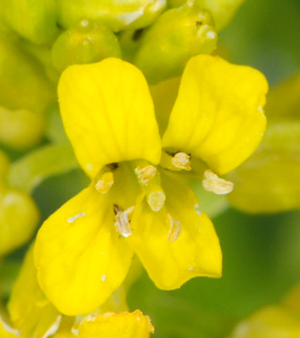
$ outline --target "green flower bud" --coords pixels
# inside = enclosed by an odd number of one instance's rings
[[[227,177],[235,184],[233,192],[228,195],[229,202],[235,207],[244,211],[252,213],[270,213],[295,209],[300,208],[300,182],[299,178],[300,168],[300,121],[295,119],[289,119],[270,122],[265,136],[261,145],[254,155]]]
[[[39,211],[33,199],[27,194],[17,190],[9,189],[0,192],[0,256],[4,255],[24,244],[29,240],[37,226],[39,221]]]
[[[197,7],[188,5],[178,8],[169,10],[159,17],[156,21],[143,36],[142,45],[136,57],[135,63],[144,73],[150,83],[155,83],[181,74],[188,60],[193,56],[200,54],[209,54],[216,48],[217,36],[212,25],[212,20],[208,12],[201,10]]]
[[[72,26],[77,22],[84,17],[98,21],[104,24],[114,31],[118,31],[129,28],[136,29],[150,25],[166,6],[166,0],[131,0],[127,1],[121,0],[88,0],[60,0],[58,3],[59,22],[63,27],[68,28]]]
[[[83,64],[96,62],[108,57],[121,57],[121,51],[117,37],[106,27],[86,19],[82,19],[79,23],[72,28],[62,33],[55,42],[52,49],[52,56],[53,64],[58,71],[62,71],[71,64]]]
[[[44,44],[51,43],[59,32],[56,23],[56,7],[55,0],[0,0],[0,15],[8,26],[23,37],[37,44]]]
[[[39,113],[43,111],[56,96],[54,87],[48,80],[43,69],[32,56],[18,48],[14,44],[0,40],[0,105],[8,108],[9,109],[24,109]]]
[[[238,8],[244,0],[168,0],[168,5],[172,8],[181,6],[188,2],[197,4],[200,8],[208,10],[212,16],[216,26],[217,30],[224,28],[232,18]]]
[[[0,106],[0,142],[11,148],[18,150],[22,150],[30,147],[38,143],[41,139],[43,135],[44,129],[44,115],[27,110],[23,109],[17,110],[9,110]]]
[[[196,0],[196,4],[200,7],[205,9],[208,10],[211,14],[215,23],[216,27],[218,31],[224,27],[231,20],[235,13],[238,8],[244,0]]]

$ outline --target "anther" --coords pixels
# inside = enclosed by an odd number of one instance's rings
[[[232,192],[234,185],[233,183],[220,178],[210,170],[206,170],[204,173],[204,178],[202,182],[204,189],[219,195],[224,195],[229,193]]]
[[[176,220],[169,214],[168,215],[168,219],[171,226],[168,236],[168,240],[171,242],[173,242],[179,237],[181,233],[181,229],[180,222]]]
[[[154,191],[147,195],[147,202],[150,207],[153,211],[158,212],[163,206],[166,199],[166,197],[163,191]]]
[[[156,175],[157,171],[156,167],[155,167],[151,165],[148,165],[143,167],[139,166],[136,169],[135,167],[135,172],[139,180],[142,184],[147,185],[152,178]]]
[[[117,231],[120,235],[124,237],[128,237],[132,235],[132,230],[130,226],[130,222],[131,218],[134,208],[134,206],[131,207],[123,211],[118,205],[114,205],[115,219],[115,224],[114,222]]]
[[[172,159],[172,163],[176,168],[186,170],[188,171],[192,169],[191,168],[190,155],[187,154],[183,152],[178,152],[177,155],[176,153]]]
[[[110,189],[114,182],[114,177],[112,172],[107,172],[103,173],[100,179],[99,179],[95,185],[96,190],[103,194],[106,194]]]

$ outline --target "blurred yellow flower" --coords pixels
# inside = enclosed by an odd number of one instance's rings
[[[207,215],[199,210],[199,202],[193,192],[181,180],[183,170],[203,174],[207,164],[217,174],[224,174],[233,169],[250,156],[259,143],[265,128],[265,119],[263,112],[267,82],[261,73],[249,67],[231,65],[218,57],[199,55],[188,62],[182,78],[179,93],[170,117],[170,121],[161,142],[149,88],[142,73],[134,66],[122,60],[111,58],[95,64],[69,67],[62,75],[59,86],[59,100],[63,122],[79,163],[92,181],[90,186],[66,203],[45,222],[39,232],[35,248],[35,259],[40,286],[52,303],[64,314],[73,315],[92,312],[111,295],[122,283],[128,271],[134,253],[136,253],[152,279],[159,288],[168,290],[177,288],[194,276],[220,277],[222,272],[222,256],[218,239],[213,226]],[[210,171],[208,185],[217,190],[226,183]]]
[[[233,333],[229,338],[298,338],[300,335],[300,323],[299,319],[294,314],[280,306],[270,306],[262,309],[238,325]]]

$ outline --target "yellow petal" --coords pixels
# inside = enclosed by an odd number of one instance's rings
[[[158,212],[154,212],[147,206],[145,202],[136,206],[131,223],[133,231],[133,235],[127,240],[134,249],[148,272],[151,278],[160,289],[174,289],[180,287],[183,283],[192,278],[198,276],[220,277],[222,270],[222,256],[219,242],[212,223],[206,215],[197,210],[198,202],[192,191],[186,186],[168,174],[162,173],[162,186],[167,196],[165,204],[167,206]]]
[[[0,337],[3,338],[13,338],[18,337],[20,336],[20,332],[16,330],[6,323],[0,314]]]
[[[153,333],[154,329],[150,322],[149,316],[145,316],[138,310],[132,313],[125,312],[120,314],[108,313],[103,315],[95,316],[84,321],[79,328],[79,338],[97,338],[99,337],[104,338],[148,338],[152,332]]]
[[[262,108],[265,103],[265,97],[268,87],[265,77],[258,71],[249,67],[233,65],[217,57],[200,55],[191,59],[187,65],[183,75],[179,94],[170,117],[169,125],[163,138],[163,147],[171,151],[183,151],[201,159],[205,162],[218,174],[224,174],[235,168],[251,155],[260,142],[264,131],[266,122]]]
[[[135,159],[143,158],[155,164],[159,163],[161,150],[159,135],[153,105],[148,86],[142,73],[134,66],[119,59],[109,58],[99,63],[86,65],[75,65],[68,68],[62,75],[59,85],[59,98],[62,117],[67,134],[74,148],[78,160],[84,170],[92,177],[96,175],[105,164]]]
[[[61,316],[54,307],[45,297],[38,284],[36,270],[33,259],[33,245],[26,255],[23,266],[17,279],[13,286],[8,305],[9,314],[14,327],[22,333],[22,337],[32,336],[36,338],[40,338],[44,337],[49,328],[57,329],[61,318]]]
[[[38,234],[35,250],[35,260],[38,272],[39,283],[49,300],[63,313],[69,315],[76,315],[93,311],[107,299],[113,291],[117,289],[125,278],[131,262],[132,252],[114,228],[114,217],[113,208],[106,196],[97,191],[92,183],[90,187],[84,190],[65,204],[46,220]]]
[[[171,112],[177,96],[180,83],[180,77],[176,77],[161,82],[155,85],[150,86],[150,90],[154,103],[156,116],[161,134],[166,130],[168,123],[169,117]]]

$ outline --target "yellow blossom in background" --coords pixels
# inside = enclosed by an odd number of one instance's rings
[[[300,308],[299,304],[300,296],[300,284],[289,293],[283,303],[280,305],[267,306],[259,310],[238,324],[229,338],[298,338],[300,335]]]
[[[159,288],[168,290],[177,288],[192,277],[201,276],[220,277],[222,269],[222,257],[218,239],[211,221],[199,208],[199,202],[194,194],[181,180],[182,172],[190,171],[202,176],[207,168],[203,161],[216,173],[223,174],[233,169],[250,156],[260,141],[265,128],[263,107],[268,86],[262,74],[252,68],[232,65],[218,57],[200,55],[191,59],[187,65],[182,78],[179,93],[170,116],[170,121],[161,143],[152,101],[147,84],[141,72],[131,64],[111,58],[96,64],[69,67],[62,75],[59,86],[59,100],[63,122],[79,163],[92,180],[90,186],[66,203],[45,222],[39,232],[35,248],[35,260],[40,286],[50,301],[64,314],[75,315],[94,311],[122,283],[128,271],[134,252],[138,256],[152,279]],[[211,185],[219,186],[221,180],[216,176]]]
[[[298,338],[300,335],[300,320],[292,313],[279,306],[271,306],[263,309],[259,311],[237,326],[234,332],[229,338]]]

